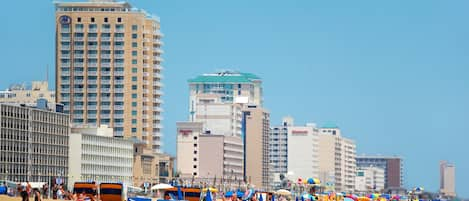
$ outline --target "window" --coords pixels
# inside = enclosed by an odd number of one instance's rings
[[[137,64],[137,60],[133,59],[132,62],[132,64]]]
[[[137,34],[132,34],[132,39],[137,39],[138,35],[137,37]]]
[[[77,22],[81,22],[81,17],[78,17],[77,20]]]
[[[137,31],[138,29],[138,25],[132,25],[132,31]]]
[[[132,107],[137,107],[137,102],[132,102]]]
[[[95,22],[95,18],[93,17],[91,17],[91,22]]]
[[[137,111],[136,110],[132,110],[132,115],[135,116],[137,115]]]
[[[106,16],[104,19],[105,24],[106,23],[108,22],[108,18]]]
[[[132,51],[132,56],[137,56],[137,51]]]
[[[137,85],[132,85],[132,90],[137,90]]]
[[[132,79],[132,81],[137,81],[137,77],[135,76],[133,76]],[[136,72],[137,71],[133,72],[136,73]]]
[[[197,168],[197,165],[193,165],[193,168]]]
[[[133,42],[132,45],[132,47],[138,47],[138,46],[137,42]]]
[[[132,124],[137,124],[137,119],[132,119]]]
[[[137,98],[137,94],[132,94],[132,98]]]
[[[118,23],[122,22],[122,18],[120,16],[118,19],[117,17],[117,22],[120,22]]]
[[[136,133],[137,132],[137,128],[133,128],[131,129],[132,133]]]

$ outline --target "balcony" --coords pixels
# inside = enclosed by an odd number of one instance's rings
[[[114,67],[124,67],[124,63],[114,63]]]
[[[165,61],[159,56],[155,56],[152,58],[156,61],[160,61],[159,62]]]
[[[61,97],[61,100],[59,101],[64,102],[69,102],[70,101],[70,97]]]
[[[162,129],[163,128],[162,124],[153,124],[153,128]],[[154,134],[157,133],[161,135],[160,132],[153,132]]]
[[[153,41],[155,44],[162,45],[162,41],[159,39],[154,39]]]
[[[70,80],[63,80],[62,79],[61,84],[70,84]]]
[[[114,127],[124,127],[124,123],[120,122],[115,122],[114,125]]]
[[[111,29],[109,28],[103,28],[101,31],[101,32],[106,33],[110,33],[111,31]]]
[[[122,45],[117,45],[119,46],[114,46],[114,49],[117,50],[124,50],[124,46]]]
[[[61,48],[61,50],[70,50],[70,45],[62,45]]]
[[[111,41],[111,38],[109,37],[101,37],[101,41]]]
[[[82,88],[75,88],[73,89],[74,93],[83,93],[84,91],[84,89]]]
[[[74,84],[84,84],[84,80],[82,79],[77,79],[79,80],[74,80]]]
[[[72,39],[69,37],[61,37],[61,41],[66,42],[68,42]]]
[[[150,76],[150,73],[147,72],[143,72],[143,76],[148,77],[146,76]]]
[[[163,109],[160,107],[153,107],[153,111],[158,112],[163,112]]]
[[[114,31],[117,33],[124,33],[125,31],[125,29],[123,28],[119,28]]]
[[[114,37],[114,41],[119,42],[123,42],[124,41],[124,37]]]
[[[124,55],[122,54],[116,54],[115,53],[114,58],[119,59],[123,59],[124,57]]]
[[[87,49],[90,50],[97,50],[98,48],[98,46],[96,45],[90,45],[90,47],[89,45]]]
[[[111,101],[111,98],[107,96],[102,96],[101,99],[101,101],[105,102],[106,100],[106,102]]]
[[[114,91],[114,93],[124,93],[124,89],[122,88],[115,88]]]
[[[91,96],[93,97],[88,97],[87,100],[90,101],[97,101],[97,97],[95,96]]]
[[[95,42],[97,41],[97,37],[88,37],[88,41]]]
[[[110,67],[111,66],[110,63],[101,63],[101,67]]]
[[[82,45],[75,45],[74,48],[74,50],[84,50],[84,46]]]
[[[104,59],[111,59],[111,55],[109,54],[101,54],[101,58]]]
[[[149,85],[149,81],[147,80],[143,80],[143,84],[145,85]]]
[[[114,108],[114,110],[124,110],[124,106],[122,105],[115,105]]]
[[[91,28],[87,31],[90,33],[97,33],[98,29],[96,28]]]
[[[89,119],[96,119],[97,118],[97,114],[88,114],[87,117]]]
[[[100,48],[102,50],[111,50],[111,47],[106,45],[101,45]]]
[[[114,84],[118,85],[119,84],[124,84],[124,80],[114,80]]]
[[[76,28],[75,27],[74,32],[79,33],[83,33],[84,31],[84,29],[82,28]]]
[[[103,119],[109,119],[111,115],[109,114],[100,114],[100,118]]]
[[[111,76],[111,71],[101,71],[101,76]],[[110,83],[110,82],[109,81],[109,83]]]
[[[73,119],[83,119],[83,114],[74,114],[72,115]]]
[[[75,76],[83,76],[84,75],[83,71],[74,71],[73,74]]]
[[[124,97],[114,97],[114,101],[124,101]]]
[[[123,119],[124,117],[124,115],[122,114],[114,114],[114,118],[117,119]]]
[[[144,37],[143,42],[151,42],[151,39],[147,38],[145,38]]]
[[[77,102],[79,102],[83,101],[83,97],[74,97],[73,100]]]
[[[98,89],[97,91],[97,88],[88,88],[87,91],[89,93],[97,93]]]
[[[62,59],[70,59],[70,54],[63,54],[59,57]]]
[[[84,39],[84,37],[74,37],[74,41],[83,41]]]
[[[143,109],[144,110],[146,111],[150,109],[149,108],[148,106],[144,106]]]
[[[111,108],[111,106],[109,105],[101,105],[100,108],[102,110],[110,110]]]
[[[83,54],[74,54],[74,58],[79,59],[83,59],[84,58]]]
[[[153,33],[155,35],[160,36],[164,35],[159,31],[161,30],[154,30]]]
[[[96,85],[97,84],[97,80],[89,80],[88,79],[87,84],[92,85]],[[97,72],[95,71],[89,71],[92,72]]]
[[[97,67],[98,66],[97,63],[88,63],[87,66],[90,67]]]
[[[161,54],[165,52],[161,49],[159,48],[158,48],[154,48],[154,52]]]
[[[83,108],[83,105],[74,105],[73,108],[75,110],[83,110],[84,106]]]
[[[162,120],[163,120],[163,117],[160,115],[153,115],[153,119]]]
[[[114,71],[114,76],[124,76],[124,72],[122,71]]]
[[[157,70],[163,70],[163,67],[160,65],[153,65],[153,68]]]
[[[70,32],[70,28],[61,28],[60,31],[62,33],[69,33]]]
[[[98,58],[97,54],[88,54],[87,56],[88,58],[97,59]]]
[[[101,88],[101,93],[110,93],[111,91],[111,89],[109,88]],[[104,83],[102,82],[106,80],[102,80],[101,83]]]
[[[142,115],[143,119],[147,119],[151,116],[147,115],[143,115],[143,117]]]

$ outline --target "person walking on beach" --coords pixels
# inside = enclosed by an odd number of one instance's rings
[[[34,196],[34,201],[42,201],[41,194],[39,190],[40,189],[35,188],[34,190],[33,188]]]
[[[29,201],[29,196],[26,189],[26,185],[25,187],[21,188],[20,194],[22,199],[22,201]]]

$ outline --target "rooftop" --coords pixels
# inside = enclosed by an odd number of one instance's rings
[[[245,73],[233,71],[224,71],[215,73],[208,74],[204,74],[196,77],[196,78],[188,80],[189,83],[220,83],[248,83],[261,80],[259,79],[261,78],[251,73]]]
[[[328,122],[324,124],[321,128],[326,129],[336,129],[340,128],[334,123],[332,122]]]

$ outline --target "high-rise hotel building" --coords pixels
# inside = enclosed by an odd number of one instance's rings
[[[96,127],[100,125],[107,125],[114,128],[114,137],[135,137],[143,141],[156,152],[161,152],[162,141],[161,106],[162,69],[161,65],[162,59],[160,24],[158,18],[148,14],[144,11],[134,8],[128,3],[109,0],[91,0],[87,2],[64,2],[56,3],[56,87],[57,101],[64,104],[66,112],[71,114],[72,123],[73,127]]]

